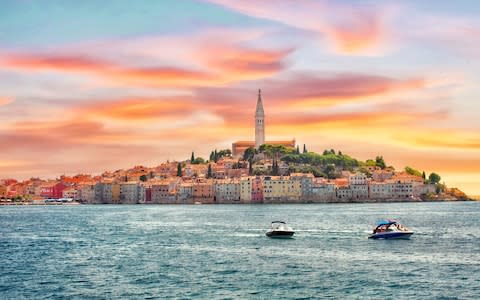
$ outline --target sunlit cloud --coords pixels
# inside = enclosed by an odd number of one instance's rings
[[[295,28],[313,32],[325,38],[332,45],[331,49],[336,53],[347,54],[371,54],[381,48],[386,41],[389,31],[385,23],[386,16],[393,10],[386,7],[344,5],[339,3],[324,1],[305,0],[292,2],[288,1],[257,1],[253,2],[229,0],[207,0],[211,2],[250,16],[267,19],[285,24]]]
[[[13,99],[12,98],[4,97],[0,97],[0,106],[7,105],[13,102]]]

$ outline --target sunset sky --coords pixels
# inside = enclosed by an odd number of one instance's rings
[[[36,1],[2,0],[0,11],[0,178],[26,179],[35,176],[54,178],[62,174],[96,173],[139,165],[155,166],[166,160],[186,160],[194,150],[197,156],[208,157],[211,150],[229,148],[235,140],[252,140],[257,89],[262,89],[267,140],[295,138],[299,144],[317,152],[333,148],[363,160],[382,154],[387,163],[401,170],[407,165],[428,173],[437,171],[448,186],[457,186],[472,195],[480,194],[480,1],[320,1],[312,0],[266,1],[201,0],[143,1]]]

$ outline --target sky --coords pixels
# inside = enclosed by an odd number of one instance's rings
[[[208,157],[211,150],[230,148],[233,141],[254,139],[254,113],[258,89],[262,89],[267,140],[295,138],[298,144],[316,152],[334,148],[363,161],[381,154],[387,163],[400,170],[407,165],[428,173],[437,172],[448,186],[461,188],[470,195],[480,195],[480,40],[480,1],[362,1],[280,0],[236,1],[232,0],[96,1],[58,1],[2,0],[0,14],[0,178],[26,179],[32,177],[55,178],[62,174],[99,173],[138,165],[155,166],[165,161],[188,159],[193,150],[197,156]]]

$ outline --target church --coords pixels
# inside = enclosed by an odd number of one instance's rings
[[[258,96],[255,115],[255,141],[237,141],[232,144],[232,155],[235,157],[241,157],[246,149],[250,147],[253,147],[257,149],[263,144],[278,145],[282,145],[286,147],[295,148],[295,139],[288,141],[265,141],[265,115],[262,101],[261,90],[258,91]]]

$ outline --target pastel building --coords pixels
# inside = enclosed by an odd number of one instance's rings
[[[94,203],[95,201],[95,185],[93,184],[86,184],[78,187],[79,197],[80,200],[87,203]]]
[[[62,198],[63,194],[62,195],[63,191],[66,187],[62,182],[48,182],[50,183],[46,183],[41,186],[40,196],[46,198],[50,198],[57,199]]]
[[[301,185],[300,181],[291,179],[290,177],[278,176],[265,176],[263,184],[263,194],[265,203],[277,203],[296,202],[300,201],[301,193]]]
[[[199,180],[193,183],[193,201],[198,203],[202,203],[209,204],[216,203],[215,194],[215,187],[213,181],[208,179],[202,179],[204,180]]]
[[[68,187],[63,190],[62,195],[63,198],[70,198],[74,200],[79,200],[79,193],[77,189],[73,187]]]
[[[152,203],[161,204],[175,204],[177,199],[177,190],[176,183],[172,181],[163,180],[155,183],[151,185],[151,193]]]
[[[120,202],[123,204],[135,204],[141,202],[139,201],[143,199],[142,191],[142,187],[137,183],[139,182],[126,182],[120,184]]]
[[[181,203],[185,203],[183,204],[189,203],[189,204],[193,203],[193,183],[189,182],[184,182],[180,183],[178,191],[178,202]]]
[[[312,184],[312,202],[332,202],[336,200],[336,186],[334,182],[329,181],[322,178],[314,178]]]
[[[252,200],[252,182],[254,177],[246,176],[240,178],[240,198],[242,203],[250,203]]]
[[[240,203],[241,197],[241,185],[239,180],[233,179],[227,179],[223,180],[217,180],[215,183],[215,197],[216,203]]]
[[[95,194],[93,203],[102,204],[111,204],[113,203],[112,198],[112,183],[110,182],[99,182],[95,184],[94,189],[94,194]]]
[[[263,203],[264,199],[264,190],[263,181],[261,177],[260,176],[256,176],[251,180],[252,188],[251,203]]]
[[[291,179],[300,182],[301,190],[301,196],[303,200],[307,201],[311,200],[312,196],[312,190],[314,175],[309,173],[308,174],[302,173],[293,173],[289,175]]]

